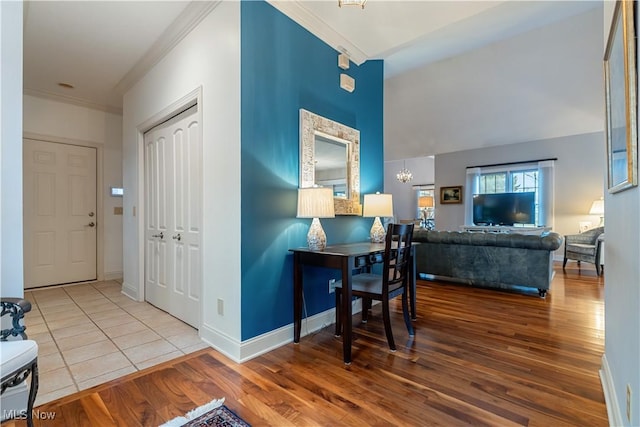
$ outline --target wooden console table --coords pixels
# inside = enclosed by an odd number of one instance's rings
[[[303,269],[304,265],[339,269],[342,273],[343,294],[342,301],[343,347],[343,358],[345,364],[350,364],[352,359],[351,355],[352,339],[352,278],[354,270],[361,269],[368,269],[374,264],[383,262],[385,243],[362,242],[327,246],[324,251],[313,251],[305,247],[290,249],[294,256],[293,274],[294,284],[294,343],[299,343],[301,334],[303,295]],[[416,320],[416,281],[415,244],[412,243],[409,291],[410,309],[412,319]]]

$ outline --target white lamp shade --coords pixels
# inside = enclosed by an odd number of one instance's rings
[[[429,207],[433,207],[434,205],[434,198],[431,196],[420,196],[418,202],[418,206],[422,208]]]
[[[382,194],[378,193],[376,194],[365,194],[364,198],[363,217],[393,217],[393,209],[392,194]]]
[[[333,192],[331,188],[326,187],[312,187],[308,188],[302,188],[298,189],[297,218],[331,218],[335,217],[334,202]]]
[[[589,213],[591,215],[604,215],[604,200],[600,199],[601,200],[595,200],[592,204]]]

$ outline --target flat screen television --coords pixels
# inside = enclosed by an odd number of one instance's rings
[[[535,192],[519,192],[513,193],[475,194],[473,197],[473,221],[475,225],[501,225],[512,226],[515,224],[535,224]]]

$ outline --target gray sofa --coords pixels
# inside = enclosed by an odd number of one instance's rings
[[[424,229],[415,229],[412,241],[421,243],[416,247],[416,266],[419,277],[430,279],[447,279],[477,286],[510,289],[517,287],[536,288],[540,296],[544,297],[549,289],[553,276],[553,252],[561,246],[563,239],[558,233],[546,232],[539,235],[529,235],[510,233],[489,233],[442,231],[428,231]]]

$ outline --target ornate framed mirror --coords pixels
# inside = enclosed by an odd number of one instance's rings
[[[334,195],[335,215],[361,215],[362,209],[360,202],[360,166],[359,162],[360,148],[360,132],[342,124],[300,108],[300,188],[314,187],[314,185],[333,188]]]

